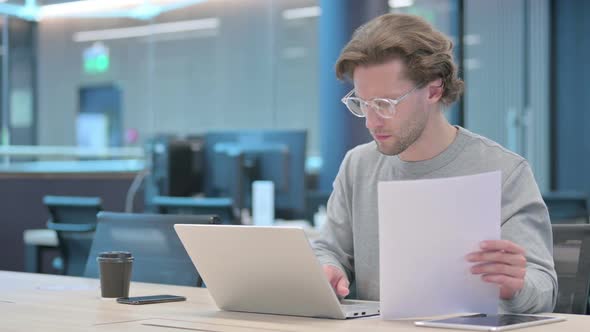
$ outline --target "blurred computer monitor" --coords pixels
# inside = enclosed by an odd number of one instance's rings
[[[248,130],[239,131],[210,132],[205,135],[205,171],[204,186],[206,195],[212,197],[232,197],[238,208],[251,208],[251,190],[252,182],[258,180],[274,181],[275,191],[275,216],[279,218],[301,218],[305,210],[305,201],[304,197],[305,189],[305,163],[307,132],[303,130]]]
[[[149,140],[145,145],[146,153],[148,160],[149,174],[146,182],[146,202],[151,201],[151,198],[157,196],[166,196],[187,197],[202,192],[203,152],[203,147],[204,141],[202,137],[196,136],[185,138],[172,135],[158,135]]]

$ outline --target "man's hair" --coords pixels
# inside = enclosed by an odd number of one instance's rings
[[[356,67],[382,64],[395,59],[399,59],[403,61],[406,67],[406,77],[418,85],[423,85],[440,78],[444,89],[441,99],[442,104],[448,105],[457,100],[463,91],[463,81],[457,77],[457,68],[453,61],[452,51],[453,45],[450,39],[440,32],[434,29],[428,22],[417,16],[401,14],[385,14],[374,19],[357,29],[349,42],[342,51],[335,67],[337,77],[342,80],[346,78],[353,79],[353,73]]]

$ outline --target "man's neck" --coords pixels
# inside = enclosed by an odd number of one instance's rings
[[[442,111],[434,110],[421,136],[407,149],[399,155],[400,159],[404,161],[420,161],[432,159],[447,149],[453,142],[456,137],[458,130],[447,121]]]

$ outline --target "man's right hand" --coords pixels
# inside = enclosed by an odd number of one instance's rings
[[[346,297],[349,293],[349,282],[344,272],[338,268],[334,266],[330,265],[323,265],[323,270],[327,278],[335,292],[338,297]]]

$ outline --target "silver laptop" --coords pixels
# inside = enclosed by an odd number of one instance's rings
[[[176,224],[175,229],[196,268],[201,275],[216,305],[222,310],[246,312],[341,319],[379,315],[379,303],[371,301],[339,301],[312,250],[303,230],[299,228],[219,225],[194,225]]]

